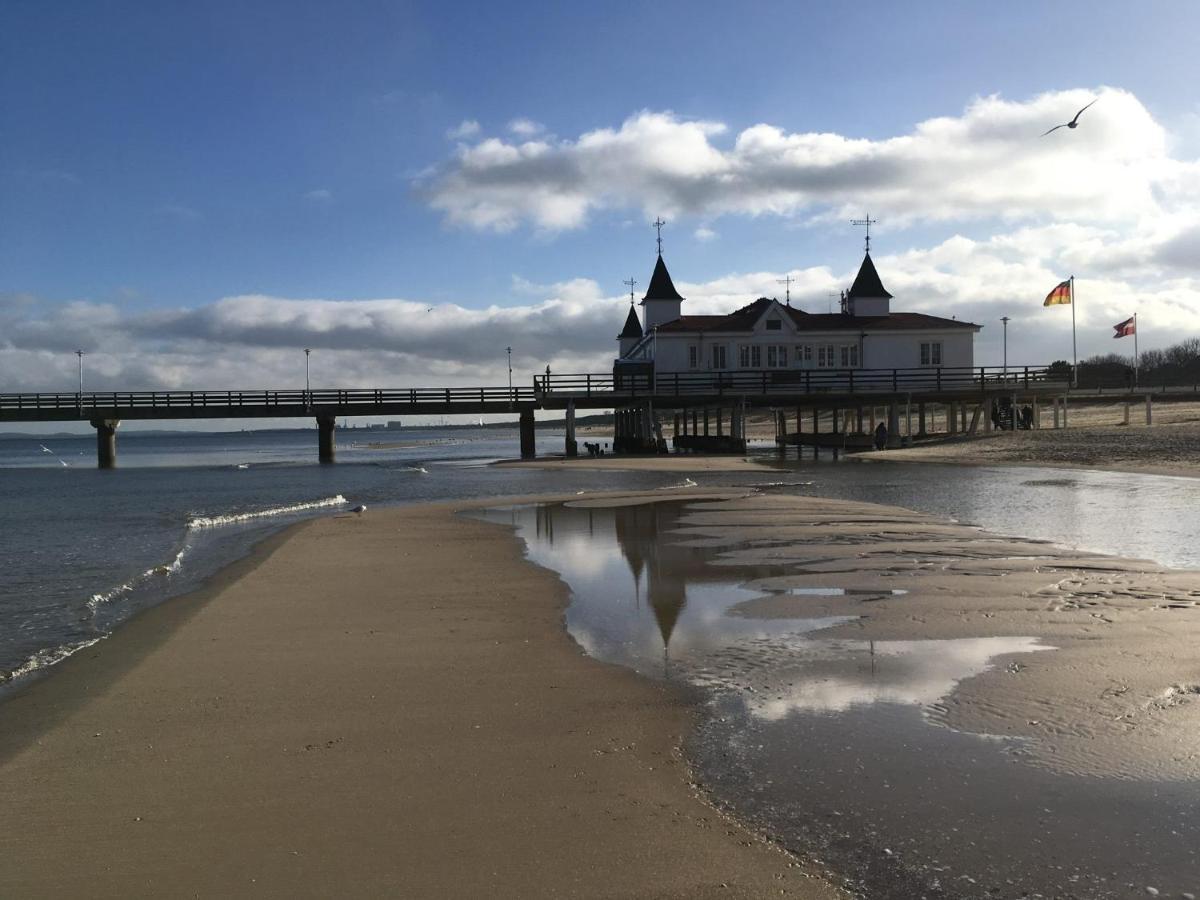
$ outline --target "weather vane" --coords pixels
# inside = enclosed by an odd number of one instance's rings
[[[630,301],[632,307],[635,302],[635,297],[634,288],[637,283],[636,279],[632,278],[623,281],[623,284],[627,285],[630,289]]]
[[[662,247],[661,228],[668,223],[660,217],[657,217],[653,225],[657,231],[657,240],[658,254],[661,256]]]
[[[870,251],[870,225],[877,224],[877,220],[871,219],[869,214],[864,218],[850,221],[853,226],[864,226],[866,230],[865,243],[866,253]]]
[[[790,306],[790,285],[794,280],[790,273],[783,279],[777,280],[777,283],[781,283],[785,284],[785,291],[786,305]]]

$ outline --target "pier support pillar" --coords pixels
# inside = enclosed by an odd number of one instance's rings
[[[1064,395],[1061,400],[1062,406],[1062,424],[1064,429],[1068,427],[1068,403],[1067,396]]]
[[[576,439],[575,420],[575,407],[573,401],[568,401],[566,412],[566,421],[565,452],[566,457],[573,458],[578,456],[578,447]]]
[[[724,432],[723,413],[723,409],[719,406],[715,412],[715,422],[716,434],[718,437],[723,436]],[[730,424],[731,434],[735,427],[734,422],[736,414],[736,409],[731,409]]]
[[[116,448],[116,433],[121,421],[116,419],[99,419],[91,421],[91,425],[96,429],[98,467],[103,469],[114,468],[116,464],[117,453]]]
[[[899,406],[897,402],[893,402],[888,405],[888,430],[887,449],[900,448],[902,444],[899,432]]]
[[[917,437],[923,438],[927,436],[926,417],[926,404],[923,402],[918,402],[918,430]]]
[[[534,413],[531,409],[521,411],[519,419],[520,451],[522,459],[534,459],[536,454],[535,445],[535,422]]]
[[[1033,430],[1040,430],[1041,412],[1039,399],[1037,395],[1033,395],[1031,403],[1032,407],[1032,426]]]
[[[710,416],[709,409],[705,406],[703,413],[703,436],[709,436],[709,420]]]
[[[1129,426],[1131,418],[1131,401],[1127,401],[1122,405],[1124,406],[1123,413],[1123,425]]]
[[[318,416],[316,420],[318,429],[318,454],[319,462],[323,464],[333,463],[335,459],[335,453],[336,445],[335,436],[336,416]]]
[[[814,408],[812,413],[813,431],[814,460],[819,458],[819,439],[820,409]]]
[[[860,435],[864,434],[864,417],[863,406],[856,407],[856,433]]]
[[[1152,396],[1148,393],[1145,398],[1145,424],[1148,426],[1152,425]]]
[[[1060,423],[1060,416],[1059,399],[1057,397],[1052,398],[1053,408],[1053,428],[1058,430],[1061,426]]]

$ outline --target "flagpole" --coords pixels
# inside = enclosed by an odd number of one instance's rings
[[[1072,275],[1069,280],[1070,286],[1072,318],[1073,358],[1073,374],[1072,387],[1078,387],[1078,376],[1077,369],[1078,365],[1077,354],[1076,329],[1075,299],[1074,288],[1074,276]]]
[[[1136,311],[1133,318],[1134,322],[1135,352],[1134,369],[1134,386],[1136,387],[1138,383],[1139,369],[1138,341],[1137,328],[1137,315]]]

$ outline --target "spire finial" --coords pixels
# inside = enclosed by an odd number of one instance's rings
[[[653,224],[657,231],[657,239],[658,255],[661,256],[662,247],[661,228],[668,223],[660,217],[657,217]]]
[[[632,277],[622,282],[630,288],[630,298],[631,308],[635,303],[635,297],[634,288],[637,283],[636,279]]]
[[[877,224],[877,220],[871,219],[868,213],[865,218],[850,221],[853,226],[864,226],[866,230],[865,237],[865,250],[869,254],[870,246],[870,235],[869,233],[871,224]]]
[[[777,280],[777,283],[781,283],[785,284],[785,291],[786,305],[790,307],[790,285],[794,280],[789,272],[784,279]]]

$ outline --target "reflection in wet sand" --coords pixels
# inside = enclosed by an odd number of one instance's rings
[[[492,511],[487,518],[516,525],[534,562],[558,571],[573,590],[567,627],[587,652],[643,672],[704,687],[711,713],[688,749],[714,799],[798,850],[836,861],[870,897],[1123,897],[1154,887],[1164,895],[1200,891],[1200,780],[1192,721],[1200,728],[1200,676],[1188,677],[1188,649],[1200,636],[1200,585],[1195,576],[1146,563],[1062,550],[1044,542],[994,536],[949,521],[889,508],[785,496],[598,507],[573,504]]]

